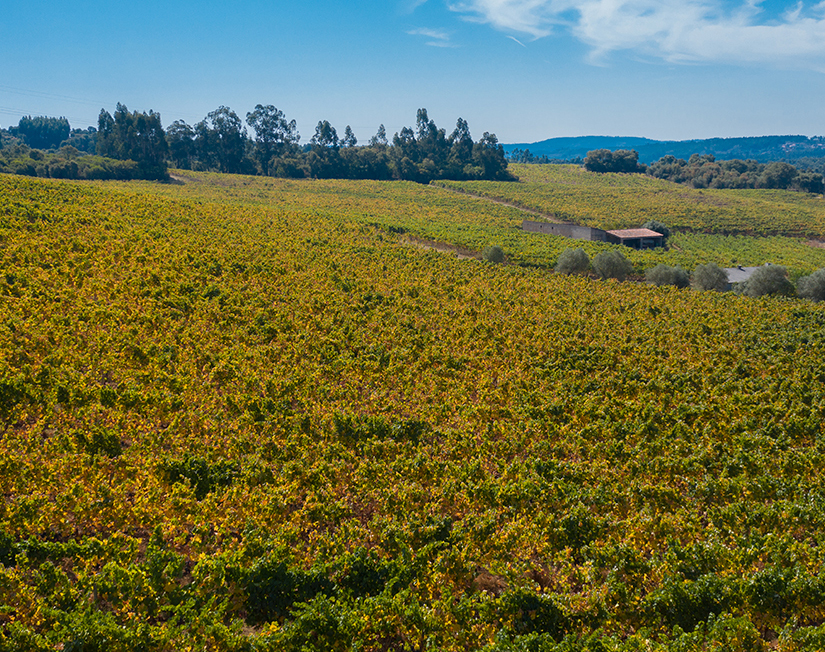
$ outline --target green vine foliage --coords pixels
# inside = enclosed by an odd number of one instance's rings
[[[177,184],[78,182],[0,177],[0,576],[0,650],[554,650],[820,650],[825,640],[822,465],[825,452],[825,313],[819,303],[779,295],[759,298],[552,273],[556,255],[519,230],[515,209],[435,187],[399,182],[291,181],[173,171]],[[497,265],[420,246],[430,241],[479,251],[488,242],[500,242],[510,264]],[[714,239],[707,260],[731,257],[740,240]],[[677,253],[629,252],[634,264],[674,261]]]

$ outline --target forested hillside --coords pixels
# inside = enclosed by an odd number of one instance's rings
[[[600,149],[628,149],[638,151],[641,163],[651,164],[665,156],[688,159],[693,155],[711,155],[721,160],[734,159],[752,159],[764,163],[775,161],[796,161],[807,158],[818,159],[825,157],[825,139],[821,137],[795,136],[764,136],[740,138],[719,138],[676,141],[660,141],[644,138],[589,136],[550,139],[533,143],[509,144],[503,145],[509,156],[516,150],[522,154],[525,150],[536,156],[544,156],[552,159],[567,160],[575,158],[583,160],[588,151]]]

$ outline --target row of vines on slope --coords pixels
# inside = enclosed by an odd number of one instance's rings
[[[825,639],[822,510],[825,314],[818,306],[791,301],[755,300],[557,276],[538,269],[464,261],[402,247],[375,225],[391,218],[370,204],[316,204],[320,186],[284,197],[290,207],[222,196],[220,187],[98,186],[0,178],[0,489],[0,644],[7,649],[426,649],[449,650],[558,649],[696,649],[707,641],[756,649],[779,642],[787,649],[818,649]]]

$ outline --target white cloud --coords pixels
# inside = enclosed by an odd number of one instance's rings
[[[769,19],[761,9],[762,0],[744,0],[732,11],[722,6],[722,0],[459,0],[449,6],[469,20],[487,23],[500,30],[542,37],[563,28],[592,47],[594,57],[616,50],[631,50],[672,61],[752,62],[812,67],[825,70],[825,1],[812,6],[796,3],[778,18]]]
[[[489,23],[497,28],[529,34],[535,37],[540,37],[549,35],[555,12],[554,8],[555,0],[461,0],[450,5],[451,10],[465,14],[469,19]]]
[[[420,6],[426,3],[427,0],[404,0],[402,3],[402,10],[406,13],[412,13]]]
[[[434,47],[458,47],[451,42],[451,37],[448,32],[441,30],[436,30],[424,28],[418,28],[420,29],[411,30],[406,33],[416,36],[421,36],[432,40],[426,41],[426,45]]]

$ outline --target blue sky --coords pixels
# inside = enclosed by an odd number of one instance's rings
[[[474,137],[494,131],[502,142],[530,142],[558,136],[607,135],[676,139],[777,134],[825,135],[825,2],[700,0],[369,0],[355,4],[329,0],[224,2],[177,0],[116,3],[93,0],[30,0],[4,5],[0,22],[0,126],[16,125],[21,115],[66,115],[74,128],[95,125],[101,107],[111,112],[119,101],[131,109],[160,111],[165,126],[177,118],[193,124],[222,104],[244,117],[258,103],[275,105],[297,122],[304,143],[310,139],[319,120],[329,119],[341,134],[348,124],[364,142],[384,123],[390,134],[414,122],[417,108],[425,106],[438,125],[451,130],[459,116],[467,119]]]

